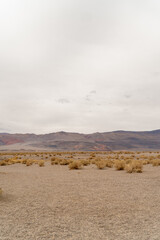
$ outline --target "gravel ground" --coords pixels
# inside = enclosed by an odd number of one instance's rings
[[[129,174],[124,171],[117,171],[113,169],[99,170],[94,166],[90,166],[86,167],[82,170],[68,170],[68,166],[52,166],[48,163],[45,167],[41,167],[34,165],[27,167],[21,164],[0,167],[0,186],[3,190],[3,194],[0,198],[0,240],[95,240],[160,240],[160,167],[144,166],[144,173],[135,173]]]

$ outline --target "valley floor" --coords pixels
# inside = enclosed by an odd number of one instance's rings
[[[160,240],[160,167],[153,167],[150,165],[145,165],[143,173],[134,173],[130,174],[123,171],[116,171],[114,168],[101,170],[92,165],[85,167],[81,170],[69,170],[68,166],[52,165],[48,163],[41,169],[38,165],[34,165],[27,167],[22,164],[17,164],[0,167],[0,186],[3,190],[3,194],[0,198],[0,240],[141,240]]]

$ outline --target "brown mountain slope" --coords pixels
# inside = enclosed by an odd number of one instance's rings
[[[160,149],[160,130],[155,130],[153,131],[140,132],[124,131],[120,131],[100,133],[86,134],[75,133],[63,132],[59,132],[47,134],[40,135],[32,134],[14,134],[0,133],[0,150],[21,150],[26,149],[24,150],[34,149],[56,151],[60,150],[65,151],[94,151],[123,150],[155,150]]]

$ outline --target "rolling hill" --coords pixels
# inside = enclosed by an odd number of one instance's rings
[[[141,132],[127,131],[121,131],[107,132],[101,133],[85,134],[65,132],[59,132],[47,134],[38,135],[34,134],[18,134],[0,133],[0,151],[6,151],[11,150],[9,151],[37,150],[60,151],[99,151],[122,150],[160,150],[160,130],[155,130],[153,131],[145,131]]]

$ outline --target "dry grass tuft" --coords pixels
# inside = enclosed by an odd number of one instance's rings
[[[106,167],[111,168],[113,167],[114,163],[112,160],[108,159],[104,162],[106,163]]]
[[[118,170],[124,170],[125,166],[125,161],[123,160],[116,160],[114,165],[117,171]]]
[[[138,173],[142,173],[143,167],[143,161],[135,160],[133,160],[130,164],[126,164],[125,168],[126,172],[130,173],[134,172]]]
[[[26,166],[31,166],[33,163],[33,161],[31,160],[27,160],[26,162]]]
[[[43,167],[45,162],[46,161],[42,160],[38,162],[39,166],[39,167]]]
[[[27,163],[27,159],[23,159],[22,162],[22,164],[26,164]]]
[[[77,169],[81,169],[82,168],[82,164],[81,161],[75,161],[77,160],[73,161],[73,162],[69,164],[69,168],[70,170]]]
[[[71,159],[61,159],[59,163],[61,165],[68,165],[74,161]]]
[[[160,166],[160,159],[155,159],[151,161],[153,167],[154,166]]]
[[[81,162],[83,166],[87,166],[90,165],[90,160],[88,159],[82,159]]]
[[[104,169],[106,166],[106,162],[103,160],[99,160],[101,161],[96,161],[95,164],[96,165],[98,169]]]
[[[2,161],[0,161],[0,166],[3,166],[8,165],[6,161],[4,160]]]
[[[127,173],[132,173],[133,171],[133,167],[131,163],[130,164],[126,164],[125,167],[125,169]]]
[[[51,165],[56,165],[60,164],[60,161],[62,161],[58,158],[55,157],[51,158]]]

